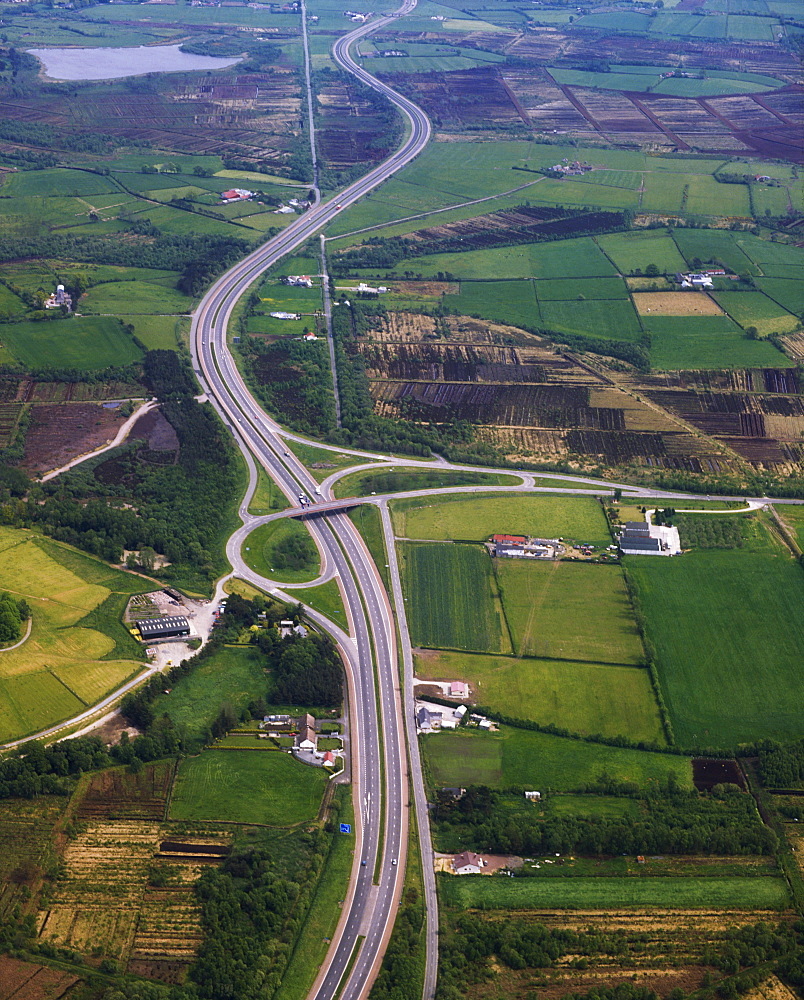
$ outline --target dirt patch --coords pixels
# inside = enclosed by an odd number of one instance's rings
[[[704,759],[693,759],[693,780],[696,788],[700,791],[709,790],[719,784],[733,784],[746,791],[745,779],[736,761],[731,759],[722,760]]]
[[[123,732],[127,732],[130,739],[142,734],[139,729],[129,724],[127,720],[119,713],[115,713],[112,717],[106,719],[103,723],[92,730],[92,735],[101,739],[105,745],[110,746],[118,744]]]
[[[445,294],[458,294],[460,287],[459,282],[419,281],[394,281],[392,286],[394,293],[425,297],[438,297]]]
[[[32,473],[43,473],[54,470],[74,459],[104,446],[114,439],[123,419],[118,408],[113,409],[92,403],[66,403],[62,404],[33,404],[32,409],[32,420],[26,436],[24,457],[21,466]]]
[[[694,291],[689,292],[676,291],[672,292],[635,292],[632,297],[640,315],[667,315],[671,316],[722,315],[723,311],[719,305],[705,293]]]
[[[162,413],[161,409],[157,408],[149,411],[139,418],[128,435],[128,439],[145,440],[150,451],[177,451],[180,446],[179,440],[173,427]]]
[[[58,1000],[63,997],[80,981],[78,977],[68,973],[5,956],[0,956],[0,1000]]]

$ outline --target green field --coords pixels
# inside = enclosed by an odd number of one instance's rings
[[[744,251],[743,247],[751,240],[756,239],[745,234],[739,234],[724,230],[708,230],[677,227],[674,231],[673,238],[681,253],[689,266],[697,266],[696,259],[706,264],[720,262],[729,269],[738,274],[759,274],[757,267]]]
[[[449,500],[438,498],[392,502],[395,533],[398,537],[418,539],[484,541],[495,533],[532,535],[537,537],[574,539],[602,547],[612,543],[600,504],[593,498],[546,496],[518,494],[481,497],[471,497]]]
[[[119,313],[176,315],[187,314],[193,308],[193,300],[169,285],[135,280],[136,281],[115,282],[93,286],[81,300],[81,312],[119,315]]]
[[[498,278],[518,279],[531,277],[540,278],[565,278],[571,276],[578,278],[613,276],[617,271],[591,238],[582,237],[549,243],[522,244],[486,250],[473,250],[462,253],[433,254],[416,258],[415,270],[426,277],[435,276],[438,271],[448,271],[465,281]]]
[[[638,340],[643,333],[639,318],[630,300],[626,299],[607,300],[602,298],[591,300],[541,302],[540,308],[543,324],[546,329],[573,334],[632,342]]]
[[[27,311],[28,307],[20,298],[4,285],[0,283],[0,318],[6,318],[11,316],[20,315]]]
[[[668,370],[737,368],[746,367],[790,367],[794,363],[768,341],[752,340],[727,316],[651,316],[643,317],[644,326],[651,336],[651,362],[655,368]]]
[[[112,366],[119,366],[138,361],[143,355],[117,318],[105,317],[75,317],[37,322],[8,323],[2,327],[1,341],[22,364],[29,368],[57,367],[97,370]]]
[[[161,695],[154,704],[155,716],[168,715],[178,728],[193,736],[203,735],[218,713],[222,704],[229,703],[238,712],[256,697],[265,695],[267,682],[260,656],[255,647],[224,647],[196,666],[192,673],[176,682],[168,695]]]
[[[432,784],[437,787],[483,784],[500,789],[515,787],[573,791],[595,782],[601,774],[646,786],[653,782],[665,782],[672,771],[683,788],[692,788],[692,771],[689,757],[620,748],[501,725],[499,733],[494,734],[468,729],[440,733],[423,737],[420,742]]]
[[[22,171],[5,176],[1,190],[3,195],[16,199],[23,197],[53,197],[98,195],[122,193],[118,187],[110,178],[81,170],[50,168],[50,169]]]
[[[580,279],[571,278],[541,279],[536,282],[536,289],[537,299],[541,302],[547,302],[555,300],[577,299],[582,296],[587,299],[623,299],[628,297],[628,290],[620,277],[601,277]]]
[[[320,565],[317,550],[309,532],[302,522],[292,518],[286,518],[260,525],[246,537],[243,549],[243,556],[248,566],[263,576],[283,582],[300,583],[314,580],[320,574]],[[298,539],[305,544],[309,543],[310,558],[299,568],[274,566],[274,554],[278,547],[288,542],[289,539]]]
[[[744,329],[750,326],[755,326],[760,335],[781,334],[790,332],[799,326],[799,320],[781,307],[774,301],[759,291],[746,291],[744,292],[717,292],[712,295],[720,306]]]
[[[447,905],[457,909],[473,908],[514,910],[521,909],[603,909],[628,907],[669,909],[704,908],[782,909],[790,905],[785,881],[781,878],[712,877],[708,878],[680,877],[604,877],[550,878],[493,878],[486,876],[465,877],[443,876],[439,884]]]
[[[32,608],[33,620],[31,635],[20,647],[0,653],[0,741],[13,739],[80,713],[140,670],[140,651],[119,621],[128,595],[144,590],[142,581],[119,572],[98,561],[45,538],[18,529],[0,528],[0,577],[3,589],[17,598],[24,597]]]
[[[134,329],[134,334],[145,346],[149,350],[166,349],[175,351],[180,344],[188,344],[189,319],[171,315],[120,315],[119,319],[125,324],[130,324]]]
[[[534,292],[533,281],[505,280],[503,281],[467,281],[461,282],[459,294],[444,295],[444,304],[461,314],[480,317],[501,323],[506,323],[526,328],[538,328],[541,324],[540,310]]]
[[[662,274],[672,274],[685,269],[685,263],[669,232],[661,231],[617,233],[597,238],[597,243],[612,260],[619,271],[624,274],[632,274],[638,270],[644,273],[647,267],[653,263]]]
[[[644,654],[620,567],[582,563],[499,558],[494,561],[505,613],[517,654],[521,655],[634,666],[644,664]]]
[[[181,761],[170,805],[170,819],[198,822],[226,820],[232,822],[251,823],[285,827],[313,821],[317,814],[329,775],[324,769],[306,766],[284,752],[217,751],[213,749],[202,752],[199,756]]]
[[[804,570],[782,551],[741,549],[730,551],[695,551],[676,559],[628,559],[626,572],[638,590],[640,604],[646,619],[648,635],[656,649],[659,675],[677,741],[683,746],[732,748],[740,743],[764,738],[789,739],[804,735],[804,722],[800,709],[804,699]]]
[[[510,648],[489,555],[481,546],[463,545],[407,543],[399,544],[411,639],[415,646],[494,652],[509,652]]]
[[[417,677],[428,679],[463,680],[469,683],[473,701],[485,708],[511,718],[525,719],[544,725],[555,725],[583,735],[599,733],[610,737],[623,735],[632,739],[663,743],[664,739],[658,710],[647,669],[562,660],[496,656],[450,652],[435,654],[428,652],[416,658]]]
[[[676,69],[668,66],[617,66],[614,72],[601,72],[556,68],[551,68],[550,73],[557,82],[568,85],[637,92],[647,92],[689,97],[725,95],[736,93],[760,92],[778,88],[781,83],[772,77],[750,73],[706,71],[702,79],[678,77],[661,78],[661,74]]]

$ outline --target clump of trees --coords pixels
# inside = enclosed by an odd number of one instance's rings
[[[758,756],[758,772],[764,786],[774,788],[800,788],[804,783],[804,738],[784,744],[768,740],[760,744]]]
[[[24,599],[17,600],[7,593],[0,593],[0,645],[6,645],[18,640],[22,633],[22,624],[30,618],[30,608]]]
[[[573,853],[593,856],[600,855],[641,854],[764,855],[773,853],[777,845],[776,835],[761,822],[752,798],[731,785],[716,786],[710,794],[680,789],[671,774],[665,786],[644,791],[634,788],[631,796],[640,800],[641,808],[638,814],[614,818],[557,815],[534,816],[533,810],[525,807],[519,797],[480,786],[470,788],[461,799],[440,798],[434,812],[435,829],[442,848],[448,851],[470,849],[506,854]],[[522,869],[519,876],[527,877],[530,870]]]
[[[171,564],[157,571],[163,579],[189,579],[202,586],[216,576],[220,566],[228,512],[236,502],[239,471],[233,445],[210,405],[195,401],[196,384],[187,364],[173,351],[153,351],[146,354],[143,364],[145,382],[162,403],[162,412],[176,432],[180,447],[175,465],[159,465],[143,460],[144,446],[137,441],[87,462],[48,483],[31,489],[27,501],[13,500],[0,506],[2,523],[29,527],[34,525],[50,536],[84,549],[111,562],[119,562],[123,550],[158,553]]]

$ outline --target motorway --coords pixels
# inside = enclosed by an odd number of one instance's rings
[[[319,1000],[364,998],[376,974],[392,929],[404,878],[408,831],[408,774],[394,619],[385,589],[363,540],[346,515],[335,513],[310,525],[311,533],[326,561],[335,570],[351,626],[350,637],[320,616],[314,616],[339,645],[347,670],[352,741],[352,771],[356,845],[350,889],[332,945],[310,996]],[[302,244],[343,210],[414,159],[430,139],[430,121],[416,105],[377,81],[355,63],[349,52],[350,44],[415,9],[416,0],[406,0],[395,15],[380,17],[337,40],[332,53],[339,65],[388,97],[403,112],[410,126],[405,141],[392,156],[339,194],[337,203],[316,203],[304,215],[217,280],[202,300],[194,316],[191,336],[194,370],[254,470],[250,455],[265,469],[291,502],[298,502],[299,493],[312,494],[316,484],[302,464],[286,450],[275,423],[267,418],[242,380],[226,345],[227,322],[237,301],[263,271]],[[235,574],[248,580],[254,576],[243,563],[239,551],[230,551]],[[425,985],[425,998],[434,994],[435,976]],[[431,924],[429,939],[434,942],[436,932]]]

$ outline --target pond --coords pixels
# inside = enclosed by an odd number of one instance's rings
[[[108,80],[159,72],[198,71],[224,69],[232,66],[242,60],[238,58],[224,58],[199,55],[182,52],[179,44],[169,45],[129,47],[123,48],[54,48],[31,49],[27,51],[39,60],[43,68],[43,75],[49,79],[60,81],[81,81]]]

